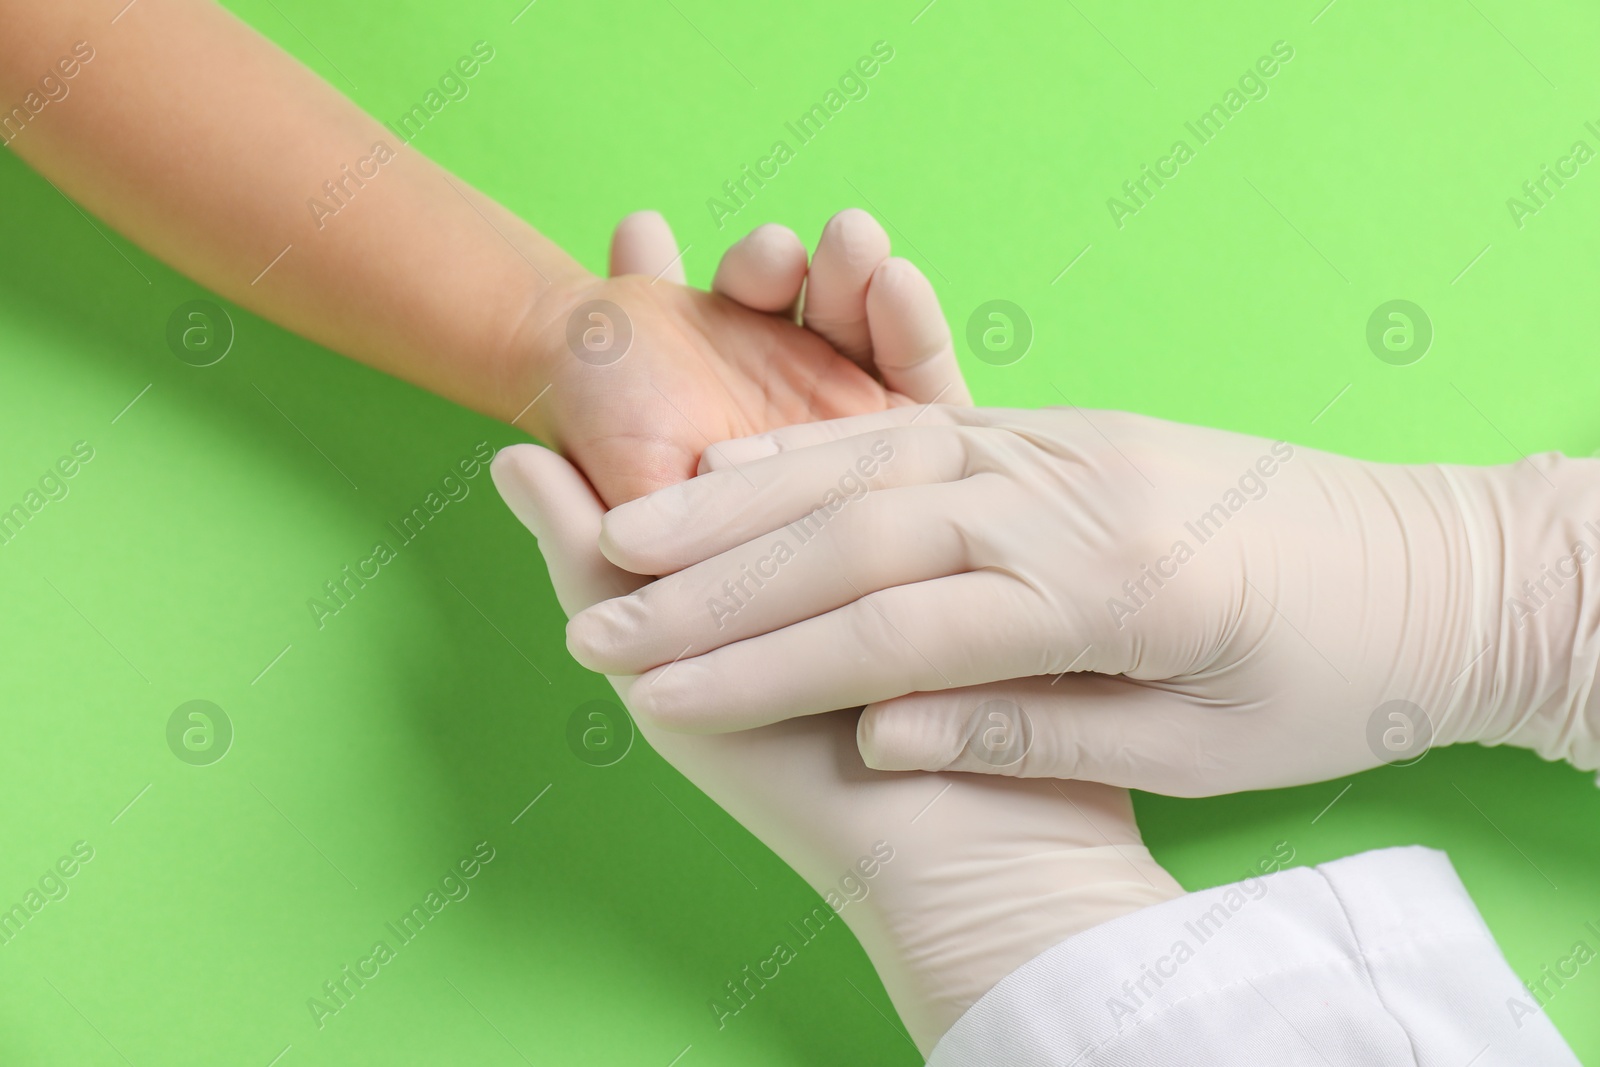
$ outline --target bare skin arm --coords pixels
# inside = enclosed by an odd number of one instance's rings
[[[256,32],[208,0],[55,0],[48,5],[2,0],[0,15],[0,138],[67,195],[170,265],[229,299],[334,350],[526,430],[570,454],[611,504],[690,476],[703,450],[715,442],[794,422],[874,411],[909,399],[893,390],[896,371],[846,359],[829,341],[848,347],[864,330],[863,278],[846,307],[824,309],[827,326],[812,330],[682,285],[681,268],[661,277],[597,278],[515,215],[431,162]],[[567,342],[568,319],[595,298],[620,306],[634,333],[627,357],[607,366],[578,359]],[[307,207],[312,198],[344,203],[333,216]]]
[[[13,113],[3,129],[12,149],[80,204],[162,260],[222,295],[313,340],[486,413],[506,418],[515,415],[507,355],[517,325],[558,288],[579,282],[588,272],[537,232],[426,159],[220,6],[195,0],[142,0],[111,23],[124,1],[64,0],[48,4],[7,3],[0,19],[0,106],[22,105],[49,71],[68,92],[23,124]],[[340,179],[351,193],[348,210],[316,220],[306,202],[326,198],[322,183]],[[344,172],[372,159],[376,145],[388,159],[357,187]],[[62,78],[62,57],[78,60],[75,77]]]

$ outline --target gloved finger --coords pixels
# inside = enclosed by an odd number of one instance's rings
[[[753,310],[768,313],[786,313],[792,317],[807,275],[807,254],[804,245],[793,231],[777,224],[766,224],[755,229],[729,248],[720,262],[711,289]]]
[[[1226,734],[1234,732],[1232,724],[1194,705],[1183,694],[1130,679],[1098,674],[1071,674],[1054,677],[1030,677],[963,689],[914,693],[867,706],[858,722],[857,743],[866,765],[879,770],[953,770],[1023,777],[1079,779],[1179,796],[1211,795],[1228,789],[1208,787],[1206,769],[1234,762],[1233,754],[1209,755],[1206,748],[1227,746]]]
[[[1016,640],[1015,630],[1047,609],[1030,587],[1001,571],[979,571],[882,590],[831,612],[761,636],[723,646],[701,656],[680,659],[641,675],[629,689],[628,700],[636,714],[669,731],[711,733],[748,729],[786,719],[860,705],[911,692],[934,691],[1035,674],[1048,664],[1024,641]]]
[[[895,256],[881,263],[872,276],[867,293],[866,310],[875,365],[886,387],[920,404],[943,403],[970,407],[972,399],[957,362],[951,334],[935,292],[925,276],[909,261]]]
[[[603,505],[590,485],[574,467],[555,452],[524,443],[500,450],[491,465],[491,478],[510,509],[536,537],[560,605],[569,616],[593,603],[629,592],[645,579],[614,568],[598,551],[597,536]],[[726,762],[728,753],[711,750],[696,739],[665,736],[643,726],[640,732],[658,751],[697,782],[715,781],[717,761]],[[622,699],[633,678],[612,676],[608,679]],[[729,737],[728,744],[737,744],[740,737]]]
[[[885,428],[909,425],[943,426],[980,424],[974,419],[962,419],[959,410],[937,405],[898,406],[874,413],[815,422],[799,423],[755,435],[722,442],[702,453],[698,474],[731,468],[762,458],[860,435]]]
[[[623,218],[614,231],[610,247],[609,272],[611,276],[627,274],[643,275],[678,284],[686,284],[686,278],[677,242],[668,223],[659,212],[646,210],[633,213]]]
[[[604,517],[600,542],[603,553],[615,564],[637,574],[669,574],[799,520],[821,508],[835,513],[873,489],[958,480],[968,472],[967,431],[944,427],[909,426],[850,438],[704,475],[618,506]]]
[[[861,209],[848,209],[834,216],[825,226],[812,259],[806,287],[802,323],[831,343],[835,349],[867,370],[872,371],[872,341],[867,319],[867,290],[874,271],[890,255],[890,241],[885,231],[871,215]]]
[[[768,536],[760,537],[654,582],[625,597],[599,603],[573,618],[568,629],[568,649],[587,668],[609,674],[639,674],[677,659],[694,656],[834,610],[882,589],[953,575],[969,569],[968,542],[947,497],[949,487],[935,483],[866,494],[836,513],[820,510]]]
[[[570,616],[597,602],[627,594],[646,580],[612,566],[600,553],[596,544],[604,507],[581,473],[555,452],[529,443],[502,448],[491,464],[491,478],[510,509],[537,538],[561,606]]]

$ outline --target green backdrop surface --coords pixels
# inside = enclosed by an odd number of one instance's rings
[[[13,157],[0,158],[0,507],[20,501],[74,445],[93,456],[0,552],[5,742],[0,751],[0,909],[45,884],[55,896],[0,947],[0,1062],[99,1064],[591,1063],[676,1065],[918,1062],[860,949],[837,924],[723,1028],[706,1005],[817,900],[800,879],[641,744],[611,767],[585,764],[566,743],[568,717],[609,689],[565,656],[562,621],[533,545],[480,473],[337,615],[317,623],[306,604],[471,455],[521,439],[516,432],[333,356],[235,308],[232,351],[208,368],[174,359],[164,334],[175,307],[210,295],[88,219]],[[772,6],[677,0],[626,3],[237,0],[232,8],[382,120],[395,121],[479,40],[496,58],[412,143],[508,204],[598,270],[610,225],[626,211],[655,206],[677,227],[692,282],[707,283],[719,252],[754,224],[780,220],[811,236],[843,206],[869,207],[939,288],[980,403],[1125,408],[1384,460],[1495,463],[1550,448],[1586,455],[1600,445],[1600,163],[1562,164],[1600,125],[1600,9],[1571,2],[1146,4],[950,0]],[[1463,749],[1321,786],[1203,801],[1138,798],[1153,851],[1191,889],[1233,880],[1282,841],[1306,864],[1393,843],[1447,848],[1518,974],[1532,981],[1600,941],[1600,797],[1586,776],[1521,752]],[[1026,357],[1002,367],[975,357],[964,338],[972,311],[995,298],[1020,306],[1034,335]],[[1600,1060],[1600,966],[1579,968],[1547,1005],[1582,1057]],[[1368,317],[1395,298],[1420,306],[1434,334],[1421,360],[1381,361],[1367,343]],[[214,702],[232,728],[225,756],[204,766],[180,761],[168,743],[169,719],[191,700]],[[880,41],[894,56],[807,144],[786,129]],[[307,1004],[382,938],[400,945],[376,978],[319,1021]],[[386,932],[465,860],[470,888],[404,944]],[[707,203],[781,139],[794,156],[731,216]],[[1187,127],[1237,87],[1243,104],[1203,140]],[[1534,202],[1521,189],[1547,167],[1568,173]]]

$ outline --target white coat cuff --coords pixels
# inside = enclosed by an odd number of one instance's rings
[[[1324,1067],[1348,1064],[1397,1064],[1446,1067],[1577,1066],[1578,1061],[1505,960],[1445,854],[1432,849],[1409,847],[1374,851],[1310,868],[1294,868],[1181,897],[1113,920],[1060,943],[1011,973],[963,1015],[935,1047],[929,1067],[1090,1067],[1138,1063],[1150,1067]]]

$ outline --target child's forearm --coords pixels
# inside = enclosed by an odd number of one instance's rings
[[[519,395],[541,376],[526,363],[537,355],[514,349],[526,318],[556,313],[564,289],[589,276],[574,260],[508,211],[436,166],[264,38],[208,0],[140,0],[124,10],[121,0],[55,0],[47,4],[7,4],[0,13],[0,139],[76,201],[156,256],[220,294],[324,345],[491,415],[511,419],[531,397]]]

